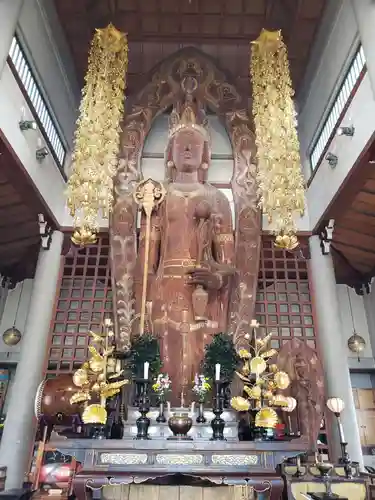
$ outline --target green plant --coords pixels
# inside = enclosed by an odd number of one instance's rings
[[[129,360],[129,366],[134,377],[143,377],[144,363],[149,361],[149,374],[152,379],[156,377],[160,372],[162,364],[158,339],[148,333],[135,338],[132,342]]]
[[[215,366],[218,362],[220,365],[220,370],[221,378],[226,379],[230,381],[233,378],[239,359],[234,346],[231,335],[224,333],[219,333],[214,335],[211,343],[205,346],[205,353],[202,365],[202,372],[209,380],[214,380],[215,374]]]

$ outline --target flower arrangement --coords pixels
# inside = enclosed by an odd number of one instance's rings
[[[157,377],[154,384],[152,386],[153,391],[158,395],[160,399],[164,398],[165,394],[171,390],[171,380],[168,374],[164,374],[162,373],[157,376]]]
[[[198,396],[200,402],[203,402],[207,394],[210,390],[211,386],[208,381],[208,378],[201,374],[196,374],[193,381],[193,387],[192,391]]]

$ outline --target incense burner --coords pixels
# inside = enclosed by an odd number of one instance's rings
[[[191,417],[189,417],[187,413],[175,413],[170,417],[168,421],[168,425],[170,429],[173,433],[173,437],[171,439],[191,440],[192,438],[187,435],[190,430],[192,426],[193,422]]]

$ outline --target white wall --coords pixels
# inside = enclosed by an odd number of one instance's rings
[[[48,155],[43,162],[37,162],[35,155],[35,151],[40,147],[45,145],[43,138],[39,131],[30,130],[22,133],[18,125],[21,119],[31,120],[32,116],[22,93],[8,65],[6,65],[1,75],[0,82],[0,128],[9,142],[28,174],[59,223],[62,225],[65,208],[65,204],[66,200],[64,194],[66,184],[52,156]]]
[[[370,331],[364,304],[364,300],[362,296],[357,295],[353,289],[344,285],[337,285],[337,295],[339,303],[341,326],[341,332],[345,345],[346,345],[349,338],[353,335],[353,321],[354,319],[354,327],[356,332],[364,338],[366,346],[358,361],[358,356],[347,349],[348,360],[350,369],[370,369],[375,368],[374,356],[371,343],[370,335]],[[351,316],[350,307],[350,303],[353,312],[353,320]]]
[[[9,346],[4,343],[2,336],[5,330],[14,326],[23,334],[25,330],[26,322],[29,309],[33,280],[27,279],[20,283],[18,283],[14,289],[8,291],[8,294],[2,318],[0,324],[0,362],[18,362],[20,351],[22,347],[22,340],[15,346]]]
[[[353,137],[341,136],[335,136],[332,140],[329,146],[328,151],[334,154],[338,157],[338,163],[336,167],[332,168],[325,159],[318,167],[314,177],[308,189],[307,195],[311,225],[314,228],[333,199],[342,183],[348,175],[364,149],[373,136],[375,129],[375,123],[373,118],[375,115],[375,102],[367,73],[361,83],[341,123],[344,126],[354,125],[355,131]]]
[[[50,0],[28,0],[23,3],[18,23],[17,33],[40,86],[55,118],[60,132],[67,146],[67,162],[69,161],[80,96],[80,91],[76,81],[75,71],[68,47],[53,4]],[[12,147],[59,224],[63,226],[67,215],[65,194],[66,184],[51,154],[41,164],[35,159],[35,151],[46,144],[38,131],[21,132],[18,125],[19,121],[32,119],[32,115],[20,90],[7,64],[0,77],[0,128]]]
[[[309,148],[320,124],[324,119],[329,107],[330,102],[349,63],[358,42],[358,32],[355,17],[350,3],[346,0],[336,0],[328,3],[325,15],[316,38],[302,87],[299,93],[298,106],[299,112],[298,119],[303,169],[307,180],[310,176],[310,165],[307,158]]]
[[[27,58],[32,65],[42,85],[68,146],[71,146],[75,127],[80,96],[80,90],[77,83],[75,70],[68,46],[54,7],[54,3],[50,0],[25,0],[20,15],[17,31],[27,52]]]

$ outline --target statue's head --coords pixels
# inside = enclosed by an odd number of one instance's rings
[[[167,172],[167,178],[172,181],[174,178],[174,173],[178,171],[189,172],[198,171],[199,175],[199,180],[203,183],[206,179],[208,166],[210,158],[210,140],[208,130],[208,121],[203,109],[194,98],[194,93],[197,88],[197,82],[193,77],[188,77],[182,81],[181,86],[184,93],[184,102],[178,103],[171,113],[170,118],[169,140],[166,152]]]

